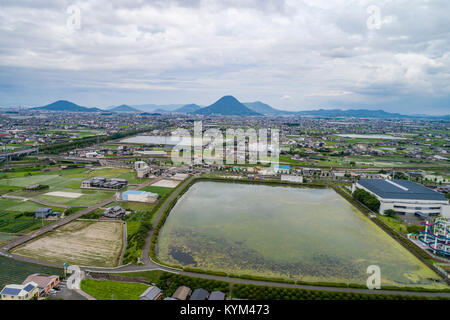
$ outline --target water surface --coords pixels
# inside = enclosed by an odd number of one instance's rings
[[[367,267],[374,264],[381,267],[383,285],[416,286],[433,286],[433,280],[439,277],[372,222],[331,189],[308,189],[289,187],[213,182],[198,182],[191,187],[174,206],[161,232],[158,245],[158,258],[166,263],[236,274],[242,274],[310,281],[329,281],[365,284],[368,276],[366,273]]]

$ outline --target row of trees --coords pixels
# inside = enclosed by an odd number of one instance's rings
[[[125,252],[123,263],[125,264],[130,263],[136,263],[141,255],[143,249],[145,245],[146,239],[148,235],[152,228],[151,219],[153,211],[147,211],[143,212],[138,212],[133,214],[127,221],[140,220],[140,224],[138,230],[134,233],[127,235],[127,248]]]
[[[286,288],[270,286],[265,286],[246,284],[232,284],[232,290],[233,298],[241,299],[260,300],[399,300],[412,299],[419,300],[427,298],[416,296],[376,294],[366,294],[362,293],[327,291],[302,289],[294,288]],[[198,288],[202,288],[210,292],[215,291],[221,291],[227,294],[230,290],[230,284],[226,282],[214,280],[198,278],[164,272],[157,282],[156,285],[163,290],[166,296],[172,296],[176,289],[180,286],[184,285],[194,290]]]
[[[370,294],[362,294],[347,292],[335,292],[289,288],[272,287],[241,284],[233,284],[233,295],[237,298],[241,299],[262,300],[393,300],[416,299],[423,299],[423,297],[410,296],[394,295]]]
[[[370,209],[375,212],[379,212],[378,211],[380,207],[380,201],[373,195],[366,191],[362,189],[356,189],[353,193],[353,198],[359,201],[369,208]]]
[[[64,143],[50,144],[44,145],[39,148],[40,153],[52,154],[56,154],[69,151],[75,149],[80,148],[84,148],[93,145],[97,143],[97,141],[101,143],[106,141],[111,140],[121,139],[125,137],[130,136],[149,131],[152,128],[145,128],[143,129],[126,131],[122,132],[115,133],[110,135],[94,136],[90,136],[76,139],[72,141],[62,142]]]

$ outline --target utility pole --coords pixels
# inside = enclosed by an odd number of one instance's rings
[[[7,153],[6,152],[6,170],[10,169],[9,168],[9,157]],[[7,152],[7,150],[5,151]]]

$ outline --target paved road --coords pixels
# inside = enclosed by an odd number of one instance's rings
[[[14,151],[10,151],[5,153],[6,152],[0,152],[0,157],[9,157],[21,155],[25,154],[29,154],[33,153],[38,152],[38,148],[30,148],[28,149],[23,149]]]

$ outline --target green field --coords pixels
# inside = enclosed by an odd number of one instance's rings
[[[157,284],[160,278],[166,272],[159,270],[153,270],[151,271],[147,271],[128,273],[121,273],[120,276],[133,277],[140,277],[144,278],[154,284]]]
[[[22,172],[8,173],[1,176],[0,183],[0,193],[9,193],[14,191],[14,195],[26,197],[34,198],[56,204],[75,206],[89,206],[100,202],[113,196],[116,191],[93,190],[80,189],[80,185],[82,181],[96,176],[100,176],[108,178],[125,178],[131,184],[140,182],[133,170],[102,167],[94,170],[83,168],[71,169],[48,172]],[[50,196],[44,194],[53,191],[60,191],[80,193],[84,195],[76,199],[70,198]],[[37,191],[27,191],[21,189],[31,184],[37,184],[48,185],[49,189]]]
[[[14,234],[8,233],[0,233],[0,244],[4,242],[6,242],[14,239],[18,237],[19,236]]]
[[[51,196],[44,195],[44,194],[36,196],[35,198],[41,200],[56,204],[75,206],[90,206],[110,198],[114,196],[115,191],[92,190],[82,189],[70,190],[60,189],[57,191],[63,191],[80,193],[84,194],[78,198],[70,198]]]
[[[34,213],[38,208],[47,207],[31,201],[25,201],[10,199],[4,199],[4,198],[0,200],[0,232],[13,233],[26,233],[47,224],[51,223],[53,221],[46,221],[36,220],[34,217]],[[53,211],[58,211],[62,213],[65,209],[56,207],[52,207]]]
[[[81,289],[92,296],[98,300],[139,300],[139,296],[150,286],[144,284],[136,283],[119,282],[109,281],[99,281],[88,279],[81,281]]]
[[[173,188],[161,187],[153,186],[149,186],[142,189],[140,190],[145,191],[159,194],[161,198],[165,196],[173,191]]]
[[[82,181],[93,177],[100,176],[110,179],[111,178],[120,178],[127,179],[130,184],[141,182],[136,177],[136,173],[129,169],[101,167],[94,169],[80,168],[43,172],[39,171],[33,172],[9,172],[1,176],[0,177],[0,186],[8,186],[25,187],[31,184],[38,184],[49,185],[51,190],[59,188],[73,188],[78,189]]]
[[[29,274],[39,273],[53,275],[57,275],[61,276],[63,271],[59,269],[36,265],[15,260],[3,257],[0,257],[0,288],[7,284],[21,284],[26,278]]]

